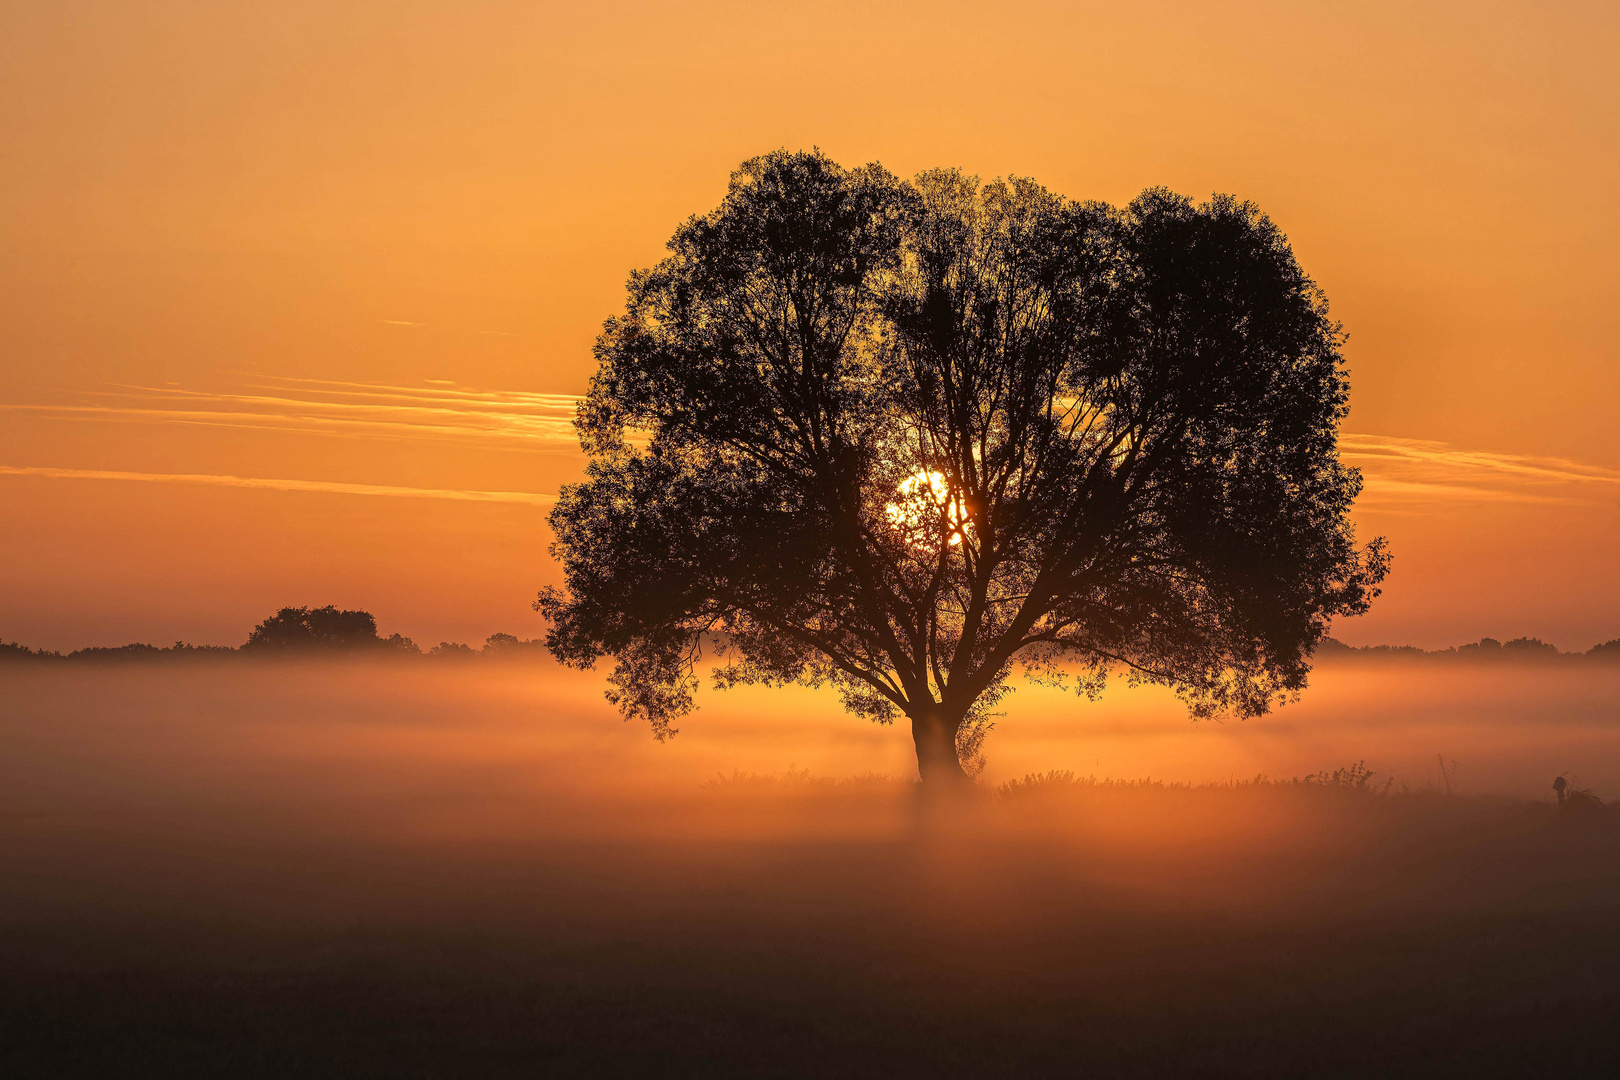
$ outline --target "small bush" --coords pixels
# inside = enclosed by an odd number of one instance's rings
[[[468,644],[442,641],[428,652],[428,656],[452,658],[469,658],[476,655]]]
[[[1382,789],[1372,788],[1370,782],[1374,773],[1366,767],[1365,762],[1361,761],[1353,765],[1335,770],[1330,773],[1324,771],[1293,779],[1290,783],[1296,786],[1312,786],[1344,789],[1358,791],[1380,791],[1387,794],[1393,784],[1393,778],[1388,779]]]

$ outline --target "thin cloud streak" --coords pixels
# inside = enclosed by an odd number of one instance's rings
[[[1362,470],[1367,484],[1360,502],[1365,505],[1422,502],[1496,502],[1581,504],[1600,502],[1612,497],[1620,483],[1620,471],[1561,458],[1456,449],[1443,442],[1385,436],[1345,433],[1338,440],[1342,458]]]
[[[105,480],[187,484],[297,492],[310,492],[334,494],[548,505],[556,500],[554,495],[525,492],[441,489],[272,478],[241,477],[217,474],[176,474],[36,467],[0,466],[0,475],[43,477],[57,479]]]
[[[576,395],[470,389],[448,380],[425,380],[425,385],[411,386],[243,373],[241,389],[227,393],[166,386],[121,385],[75,404],[0,405],[0,409],[31,412],[79,421],[193,425],[343,438],[429,441],[551,453],[578,451],[573,423],[579,399]],[[1439,441],[1345,432],[1338,441],[1344,461],[1361,469],[1366,482],[1360,505],[1394,511],[1415,506],[1466,503],[1580,504],[1609,501],[1620,484],[1620,471],[1560,458],[1459,449]]]
[[[544,431],[517,431],[467,424],[434,424],[396,419],[367,419],[362,417],[280,414],[245,411],[225,411],[202,409],[165,409],[99,406],[0,406],[6,409],[47,414],[71,420],[122,423],[167,423],[331,436],[407,439],[441,439],[488,444],[494,439],[506,443],[509,448],[557,449],[576,445],[573,437]]]
[[[448,386],[406,387],[325,380],[272,378],[251,383],[245,392],[214,392],[150,386],[123,386],[89,395],[97,402],[59,405],[27,404],[0,406],[5,409],[96,422],[170,423],[237,428],[258,428],[309,434],[506,443],[510,447],[554,451],[578,445],[572,422],[578,398],[568,395],[474,391]]]
[[[1401,504],[1455,502],[1556,504],[1571,505],[1586,503],[1592,500],[1473,486],[1395,480],[1364,476],[1365,485],[1356,505],[1382,505],[1387,502]]]

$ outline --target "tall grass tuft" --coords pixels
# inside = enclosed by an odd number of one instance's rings
[[[1003,800],[1043,795],[1084,791],[1107,792],[1142,791],[1183,791],[1223,789],[1281,789],[1318,788],[1379,795],[1389,795],[1395,782],[1392,777],[1379,786],[1372,783],[1374,772],[1362,761],[1349,766],[1287,779],[1274,779],[1262,773],[1251,779],[1226,781],[1200,785],[1143,778],[1135,780],[1098,779],[1094,774],[1082,777],[1069,770],[1055,770],[1043,773],[1030,773],[1021,778],[1006,781],[996,787],[995,794]]]

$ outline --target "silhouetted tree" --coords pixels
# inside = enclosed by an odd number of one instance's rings
[[[1458,655],[1473,658],[1486,658],[1493,659],[1501,657],[1502,645],[1498,639],[1483,637],[1478,642],[1465,644],[1456,648]]]
[[[320,608],[286,607],[256,626],[242,649],[252,651],[310,651],[389,647],[416,652],[413,643],[397,634],[386,640],[378,637],[375,619],[368,611],[344,610],[328,605]]]
[[[1533,637],[1522,637],[1505,642],[1502,647],[1503,652],[1517,659],[1556,659],[1562,656],[1556,646]]]
[[[525,640],[508,633],[498,632],[489,636],[480,650],[481,654],[493,656],[511,656],[526,653],[537,653],[544,654],[544,642],[539,640]]]
[[[924,782],[957,783],[1013,670],[1097,694],[1109,670],[1176,688],[1196,714],[1257,715],[1302,686],[1331,616],[1365,611],[1387,566],[1382,541],[1357,549],[1347,515],[1361,482],[1335,451],[1347,393],[1338,328],[1280,232],[1252,205],[1221,195],[1202,205],[1156,188],[1123,209],[1066,200],[1025,179],[980,183],[949,169],[902,182],[875,164],[848,172],[818,153],[776,153],[743,164],[718,210],[679,227],[661,264],[631,275],[625,314],[608,320],[595,348],[600,367],[575,422],[590,460],[587,481],[565,488],[550,518],[566,587],[544,590],[535,605],[553,623],[546,642],[561,661],[583,667],[615,655],[609,698],[663,737],[691,704],[703,640],[723,656],[716,683],[832,683],[850,711],[882,721],[908,716]]]
[[[395,632],[383,640],[383,644],[393,650],[404,654],[415,655],[421,654],[421,650],[411,638]]]

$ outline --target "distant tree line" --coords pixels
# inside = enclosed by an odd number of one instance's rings
[[[1328,661],[1357,659],[1446,660],[1481,662],[1556,662],[1589,660],[1620,663],[1620,639],[1614,639],[1597,645],[1585,652],[1562,652],[1556,646],[1533,637],[1522,637],[1503,642],[1487,636],[1475,642],[1440,650],[1426,650],[1412,646],[1395,646],[1385,645],[1352,647],[1330,637],[1325,639],[1316,652],[1317,659]]]
[[[66,653],[32,649],[0,638],[0,663],[9,660],[62,661],[133,661],[216,658],[229,656],[298,657],[326,655],[424,657],[452,660],[491,657],[543,656],[546,651],[543,639],[521,639],[509,633],[492,633],[477,650],[466,643],[444,641],[426,650],[399,632],[382,637],[371,612],[326,607],[284,607],[255,626],[242,646],[191,645],[179,640],[166,648],[138,642],[115,647],[89,647]],[[1594,661],[1620,664],[1620,637],[1600,644],[1585,652],[1565,652],[1532,636],[1503,642],[1487,637],[1472,643],[1441,650],[1425,650],[1411,646],[1349,646],[1329,636],[1318,648],[1315,656],[1322,661],[1392,659],[1478,661]]]
[[[365,610],[342,610],[331,604],[323,607],[284,607],[255,626],[241,647],[198,645],[177,641],[167,648],[139,642],[116,647],[89,647],[66,653],[32,649],[0,638],[0,663],[9,660],[57,661],[138,661],[248,656],[269,657],[353,656],[357,655],[442,658],[545,656],[543,640],[525,640],[504,632],[490,635],[479,650],[464,643],[444,641],[425,651],[407,636],[395,633],[383,638],[378,632],[375,617]]]

